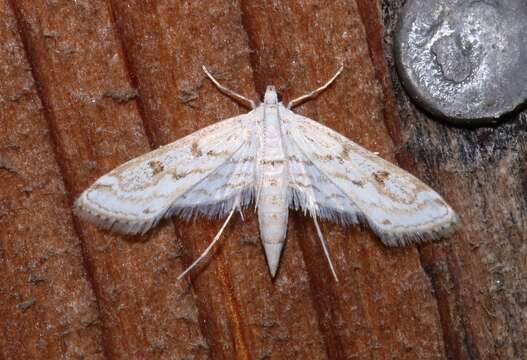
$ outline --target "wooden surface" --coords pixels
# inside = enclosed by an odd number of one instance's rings
[[[456,128],[431,120],[413,106],[398,83],[391,57],[391,35],[402,0],[270,1],[0,0],[0,355],[0,359],[438,359],[521,359],[527,355],[527,120],[525,113],[494,128],[470,129]],[[166,221],[143,237],[125,237],[101,230],[72,216],[71,205],[77,195],[101,175],[129,159],[214,122],[246,111],[218,92],[203,76],[200,65],[207,65],[227,86],[256,99],[268,84],[275,84],[287,100],[313,89],[331,76],[341,62],[346,69],[336,83],[316,100],[299,107],[297,111],[325,123],[360,144],[411,171],[438,190],[462,217],[460,232],[445,241],[416,248],[385,249],[366,227],[323,226],[341,283],[333,282],[310,220],[292,213],[287,242],[276,281],[271,281],[259,241],[255,215],[247,211],[245,222],[236,216],[211,259],[188,279],[177,283],[176,276],[206,247],[221,223],[202,219]]]

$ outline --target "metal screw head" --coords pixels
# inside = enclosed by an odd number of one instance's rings
[[[484,124],[496,122],[501,116],[514,110],[527,101],[527,0],[408,0],[402,11],[396,36],[395,49],[396,64],[402,82],[410,95],[429,112],[457,124]]]

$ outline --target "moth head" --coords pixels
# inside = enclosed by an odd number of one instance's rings
[[[264,103],[267,104],[277,104],[279,100],[278,95],[274,86],[270,85],[269,87],[268,85],[264,96]]]

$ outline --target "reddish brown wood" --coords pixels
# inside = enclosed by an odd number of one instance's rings
[[[125,64],[121,46],[113,25],[107,4],[103,1],[76,2],[64,1],[48,2],[12,1],[32,71],[39,86],[39,91],[56,145],[56,151],[70,196],[70,204],[76,195],[99,176],[126,160],[149,150],[148,142],[134,97],[125,95],[134,93]],[[77,223],[80,237],[85,249],[86,270],[92,274],[92,283],[98,300],[102,322],[104,352],[111,358],[156,358],[166,354],[178,357],[189,356],[206,357],[209,352],[206,340],[202,336],[198,324],[197,309],[188,284],[175,282],[177,273],[182,270],[178,248],[173,235],[173,227],[165,224],[143,238],[128,238],[99,230],[85,223]],[[48,221],[52,222],[56,218],[49,216]]]
[[[56,1],[0,0],[0,185],[0,331],[0,359],[35,358],[167,359],[174,358],[255,359],[303,358],[318,359],[379,358],[410,359],[461,358],[522,358],[527,348],[525,322],[526,218],[525,117],[495,129],[468,130],[448,127],[425,117],[410,104],[395,77],[389,44],[400,0],[370,1],[227,1],[132,0]],[[205,64],[229,87],[256,99],[269,83],[277,86],[287,100],[313,89],[332,75],[341,62],[346,66],[343,74],[322,96],[296,109],[414,172],[438,189],[462,215],[462,229],[451,239],[421,248],[385,249],[366,227],[323,226],[341,282],[334,283],[309,218],[292,213],[287,244],[276,281],[270,279],[258,236],[255,215],[248,211],[244,222],[236,215],[213,256],[186,281],[176,282],[177,275],[207,246],[222,222],[209,220],[167,221],[143,237],[118,236],[71,217],[70,206],[77,195],[102,174],[130,158],[178,138],[215,121],[247,111],[217,91],[200,71]],[[388,27],[385,35],[380,10]]]
[[[0,332],[0,359],[55,358],[59,356],[66,358],[88,357],[95,359],[104,359],[101,332],[101,323],[97,303],[84,263],[80,240],[74,229],[69,201],[54,152],[54,146],[46,120],[45,111],[41,103],[12,10],[5,1],[0,1],[0,93]]]

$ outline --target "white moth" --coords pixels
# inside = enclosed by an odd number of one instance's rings
[[[291,101],[286,107],[279,101],[274,86],[268,86],[261,105],[224,87],[203,67],[207,76],[225,94],[250,105],[252,111],[211,125],[170,144],[131,160],[100,178],[76,200],[75,209],[79,215],[103,227],[130,234],[145,233],[163,218],[175,215],[187,218],[199,214],[211,217],[228,217],[211,243],[198,259],[181,274],[180,279],[203,258],[218,240],[235,211],[242,211],[253,202],[258,215],[260,234],[272,278],[276,274],[286,235],[289,209],[300,210],[312,217],[333,275],[337,278],[317,219],[323,219],[344,224],[366,223],[387,246],[402,245],[443,236],[452,230],[457,222],[456,214],[435,191],[410,174],[375,155],[334,131],[313,120],[294,113],[290,109],[304,101],[315,97],[329,86],[342,71],[342,67],[326,84],[310,93]]]

